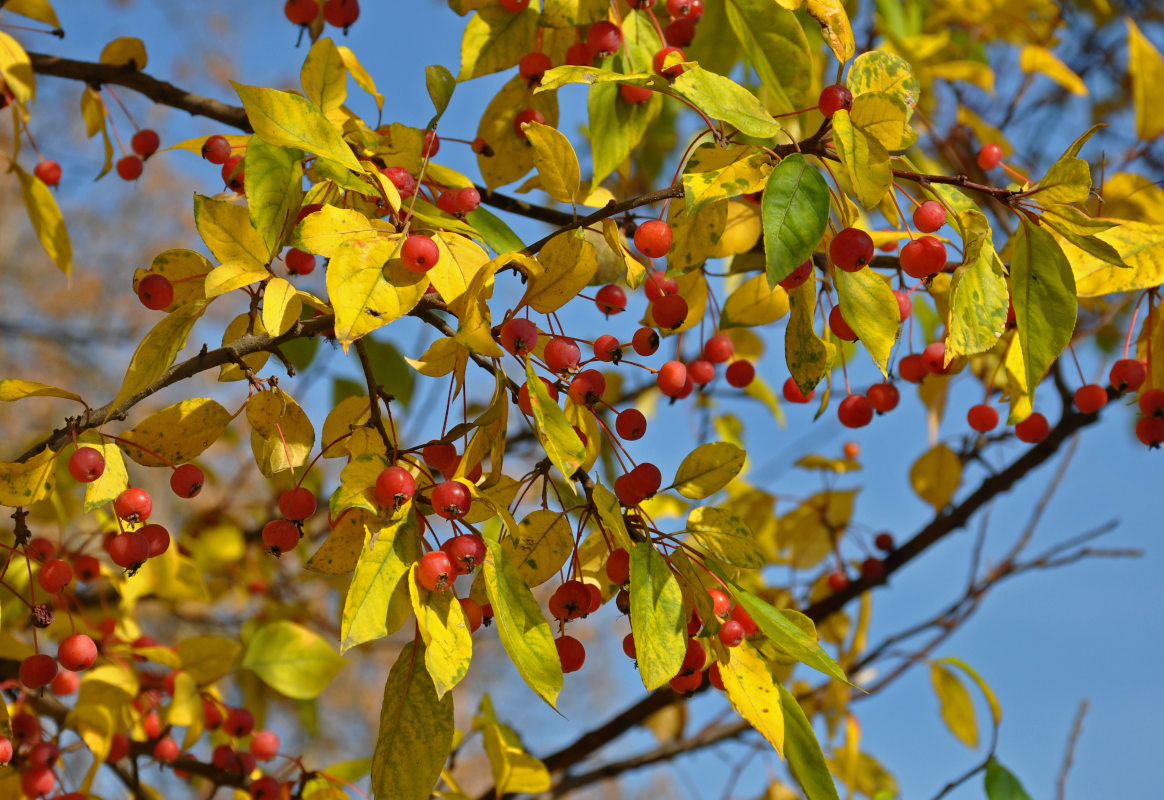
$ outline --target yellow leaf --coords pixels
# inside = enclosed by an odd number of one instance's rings
[[[516,66],[522,57],[535,48],[540,12],[538,3],[533,3],[517,13],[513,13],[499,7],[483,7],[470,19],[465,28],[461,48],[461,66],[458,78],[461,82]]]
[[[493,151],[493,156],[478,155],[478,167],[486,186],[491,189],[513,182],[523,177],[534,165],[533,149],[526,140],[516,134],[513,123],[517,114],[528,107],[543,113],[547,125],[556,126],[558,121],[558,104],[555,92],[541,92],[530,97],[528,85],[520,75],[515,75],[503,87],[483,112],[477,133]]]
[[[10,0],[5,6],[5,10],[36,20],[59,30],[61,26],[56,14],[47,0]]]
[[[468,351],[454,339],[449,337],[444,337],[433,342],[419,359],[412,359],[405,357],[406,361],[420,373],[429,377],[441,377],[455,370],[462,374],[467,361]]]
[[[287,620],[279,620],[259,628],[250,638],[243,657],[242,666],[256,673],[270,688],[287,697],[299,700],[314,699],[324,690],[334,677],[347,663],[324,638],[302,626]]]
[[[783,317],[789,311],[789,300],[787,292],[781,287],[769,289],[766,274],[762,273],[747,280],[731,293],[724,303],[720,321],[720,329],[726,329],[743,326],[750,327],[767,325]]]
[[[502,541],[502,545],[517,570],[531,587],[541,585],[555,575],[573,553],[574,541],[569,522],[564,514],[539,508],[522,519],[513,535]]]
[[[799,569],[806,569],[814,567],[831,554],[837,542],[847,529],[852,515],[856,492],[852,490],[834,491],[815,494],[804,500],[800,505],[779,518],[776,538],[779,550],[790,566]]]
[[[356,428],[367,422],[370,416],[370,407],[367,395],[358,395],[343,399],[328,413],[323,426],[321,437],[323,448],[322,457],[327,458],[345,457],[347,453],[344,442]]]
[[[853,126],[848,112],[842,109],[835,113],[832,120],[834,131],[833,140],[840,158],[845,167],[858,199],[866,209],[875,208],[889,189],[892,182],[892,173],[888,152],[882,143],[862,129]]]
[[[224,262],[210,271],[204,282],[204,294],[207,299],[212,299],[239,288],[256,283],[271,277],[271,273],[265,265],[248,257]]]
[[[259,267],[266,266],[268,259],[268,249],[261,235],[254,229],[247,207],[222,200],[196,194],[194,202],[195,220],[198,231],[209,250],[219,262],[247,261]]]
[[[60,210],[48,187],[38,178],[26,172],[16,162],[11,162],[10,168],[15,171],[20,183],[22,197],[30,219],[39,241],[52,261],[66,276],[70,275],[72,255],[71,242]]]
[[[262,315],[264,328],[273,336],[281,335],[291,328],[299,320],[303,304],[297,295],[297,291],[287,280],[275,277],[267,285],[263,293]]]
[[[85,485],[84,512],[91,512],[112,501],[128,487],[128,474],[122,454],[117,443],[111,441],[106,443],[102,437],[94,431],[88,431],[79,438],[79,444],[98,450],[104,458],[104,470],[98,479]]]
[[[400,247],[398,238],[370,241],[357,239],[349,240],[339,247],[330,261],[327,272],[328,291],[336,316],[336,337],[344,347],[364,335],[403,316],[413,309],[423,296],[428,284],[427,276],[408,271],[396,256]]]
[[[947,726],[956,737],[970,748],[976,748],[978,744],[978,733],[973,705],[968,691],[954,673],[937,662],[931,664],[931,679],[935,692],[939,698],[942,716]]]
[[[549,396],[544,384],[534,371],[531,359],[527,356],[525,369],[535,431],[549,459],[567,481],[571,482],[576,471],[584,461],[585,449],[564,412]]]
[[[425,646],[425,663],[438,697],[442,697],[462,680],[467,673],[472,654],[472,641],[467,620],[459,601],[451,591],[431,592],[418,585],[416,578],[417,565],[413,563],[408,579],[408,585],[412,606]]]
[[[330,38],[325,38],[314,42],[307,55],[300,72],[300,80],[305,96],[322,111],[326,113],[343,105],[347,94],[346,86],[347,72],[342,55]]]
[[[17,40],[8,34],[0,31],[0,72],[17,102],[23,105],[29,102],[35,95],[35,81],[30,59],[27,53]]]
[[[735,147],[725,150],[712,146],[702,146],[696,150],[686,165],[682,177],[685,201],[688,211],[693,214],[709,202],[759,191],[763,189],[774,167],[770,156],[757,148],[750,146]]]
[[[1059,244],[1070,264],[1075,278],[1076,290],[1079,297],[1090,297],[1149,288],[1159,285],[1164,279],[1164,224],[1153,224],[1138,222],[1128,222],[1093,237],[1113,246],[1130,269],[1120,268],[1078,248],[1067,240],[1060,240]]]
[[[930,65],[930,72],[935,77],[951,81],[960,81],[970,83],[990,93],[994,92],[994,72],[989,66],[979,61],[964,60],[939,61]]]
[[[242,650],[242,647],[236,640],[215,636],[193,636],[182,640],[178,645],[177,654],[183,670],[189,673],[197,685],[204,686],[217,682],[233,670],[235,662]]]
[[[343,242],[354,239],[369,241],[377,239],[385,228],[373,222],[357,211],[325,205],[321,210],[307,216],[297,227],[293,239],[294,246],[302,250],[331,259]]]
[[[433,236],[433,241],[438,245],[439,255],[437,263],[428,271],[427,275],[445,303],[455,314],[460,312],[469,300],[466,293],[475,276],[491,261],[483,249],[471,240],[455,233],[441,232]],[[492,294],[492,275],[497,265],[491,265],[492,269],[482,286],[486,299]]]
[[[720,664],[720,673],[727,696],[733,708],[767,740],[779,754],[783,755],[784,733],[784,718],[778,686],[766,661],[754,649],[750,643],[745,642],[735,648],[728,648],[729,662]]]
[[[184,346],[191,330],[206,308],[206,303],[200,302],[166,315],[142,340],[135,351],[118,394],[110,405],[111,414],[125,401],[147,388],[163,375],[173,362],[177,354]]]
[[[362,167],[349,146],[342,138],[336,128],[321,111],[300,95],[268,88],[248,86],[232,81],[232,85],[238,94],[256,134],[270,144],[296,148],[317,154],[353,171],[362,172]]]
[[[55,482],[54,470],[57,454],[46,448],[25,462],[0,464],[0,505],[14,507],[27,506],[47,498],[52,492]]]
[[[486,693],[481,699],[478,716],[474,718],[474,728],[482,731],[483,743],[490,766],[496,793],[498,797],[511,793],[535,793],[547,791],[551,785],[550,774],[542,762],[525,751],[517,734],[510,728],[497,720],[489,697]]]
[[[697,507],[689,513],[686,528],[690,533],[690,539],[697,548],[727,563],[748,568],[759,568],[765,564],[764,555],[750,528],[731,511],[725,508],[707,507]]]
[[[1164,191],[1148,177],[1125,172],[1121,172],[1107,177],[1102,192],[1104,199],[1103,212],[1105,216],[1120,219],[1151,223],[1164,223]]]
[[[577,200],[580,186],[580,169],[577,156],[568,139],[555,128],[534,122],[523,125],[528,140],[534,151],[534,163],[541,180],[541,188],[547,192],[553,200],[564,203],[571,203]]]
[[[162,467],[168,463],[178,465],[191,461],[207,449],[224,433],[232,418],[229,412],[216,401],[205,398],[182,400],[149,416],[131,430],[121,433],[121,447],[131,459],[145,467]]]
[[[808,281],[795,289],[790,296],[790,315],[785,337],[785,359],[790,372],[801,391],[807,395],[817,384],[829,369],[836,349],[832,343],[821,339],[815,332],[813,325],[817,294],[815,276],[810,276]]]
[[[271,477],[280,472],[298,467],[306,463],[315,441],[314,427],[302,409],[293,399],[280,389],[274,389],[271,393],[277,393],[285,404],[285,411],[273,424],[273,433],[269,436],[264,436],[252,429],[251,444],[256,463],[263,475]]]
[[[159,274],[170,280],[174,293],[174,301],[164,309],[167,313],[203,300],[206,296],[204,285],[208,274],[212,269],[211,263],[201,254],[191,250],[181,249],[173,249],[164,251],[156,256],[148,270],[141,269],[135,270],[133,285],[135,294],[142,279],[151,274]]]
[[[912,466],[910,472],[910,481],[915,491],[920,497],[939,511],[950,502],[960,483],[962,468],[961,462],[956,454],[945,444],[939,444],[922,455]]]
[[[632,288],[638,288],[643,282],[646,276],[646,271],[643,263],[634,257],[627,248],[626,241],[621,229],[613,218],[608,218],[603,221],[603,237],[609,247],[626,271],[626,282]]]
[[[727,202],[725,225],[717,242],[715,242],[710,251],[712,257],[725,258],[750,252],[757,244],[763,232],[763,224],[759,209],[755,204],[733,200]]]
[[[1164,103],[1160,103],[1160,91],[1164,83],[1164,60],[1159,52],[1141,32],[1132,18],[1128,17],[1129,72],[1132,84],[1132,91],[1136,115],[1136,132],[1141,140],[1152,141],[1164,133]]]
[[[850,22],[847,14],[840,0],[805,0],[805,10],[820,24],[825,42],[841,64],[851,59],[855,51],[855,44]]]
[[[99,61],[104,64],[127,67],[140,72],[145,69],[148,62],[145,46],[141,40],[134,37],[119,37],[109,42],[102,50]]]
[[[732,444],[724,442],[714,442],[699,446],[685,457],[679,467],[672,486],[687,498],[699,499],[707,497],[725,487],[742,469],[746,455],[744,451]]]
[[[908,124],[911,110],[899,96],[885,92],[868,92],[854,98],[850,114],[850,118],[853,125],[865,131],[889,151],[905,150],[918,138]]]
[[[550,313],[562,307],[588,285],[596,272],[598,263],[596,247],[576,230],[552,238],[540,252],[538,262],[544,270],[531,276],[522,302],[519,306],[527,304],[540,313]]]
[[[341,653],[361,644],[390,634],[401,626],[411,611],[408,570],[420,557],[420,537],[415,514],[410,512],[378,529],[368,528],[343,608],[340,642]]]
[[[846,321],[857,335],[883,374],[887,375],[888,359],[900,327],[900,310],[892,290],[880,274],[870,269],[862,269],[855,273],[837,269],[835,275],[842,313]]]
[[[0,383],[0,402],[10,402],[29,397],[53,397],[74,400],[78,402],[83,402],[81,396],[68,391],[36,382],[17,379],[2,379]]]
[[[384,102],[384,96],[378,91],[374,82],[370,75],[358,60],[350,48],[338,45],[337,49],[346,68],[358,85],[373,97],[378,109],[382,109]]]
[[[338,518],[326,540],[303,566],[310,571],[325,575],[339,575],[354,571],[360,557],[362,547],[372,515],[360,509],[354,509]],[[345,650],[341,638],[341,653]]]
[[[1026,73],[1039,72],[1052,80],[1063,88],[1075,95],[1085,95],[1089,92],[1082,79],[1047,48],[1032,44],[1023,46],[1020,56],[1020,67]]]
[[[249,335],[262,335],[266,333],[262,325],[261,316],[251,317],[249,313],[243,313],[234,318],[227,326],[224,332],[222,342],[223,346],[227,346]],[[246,377],[242,369],[237,363],[227,363],[220,368],[218,380],[224,382],[242,380]],[[242,361],[250,371],[258,371],[265,365],[269,357],[270,353],[266,351],[259,351],[243,357]]]

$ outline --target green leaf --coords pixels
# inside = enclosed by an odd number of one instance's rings
[[[584,84],[591,85],[608,82],[638,85],[658,85],[656,78],[649,73],[626,73],[588,66],[562,65],[553,68],[544,73],[542,80],[534,90],[534,94],[551,91],[565,85],[576,84]]]
[[[1026,369],[1027,384],[1033,397],[1035,388],[1071,340],[1077,316],[1077,302],[1074,278],[1070,264],[1053,236],[1045,230],[1034,226],[1024,219],[1015,236],[1010,269],[1011,295],[1015,311],[1017,327]]]
[[[663,556],[656,551],[650,542],[640,542],[631,549],[629,581],[632,631],[636,648],[636,658],[643,683],[648,690],[655,689],[669,682],[679,671],[686,652],[686,617],[681,588]]]
[[[884,93],[897,97],[910,109],[915,107],[920,97],[920,83],[913,74],[910,64],[899,56],[877,49],[861,54],[854,59],[848,71],[846,83],[855,100],[862,95],[870,93]]]
[[[756,71],[762,85],[772,100],[769,106],[776,113],[784,113],[796,110],[811,104],[812,55],[804,30],[792,12],[769,0],[730,0],[724,4],[728,22],[739,43],[748,62]]]
[[[736,127],[743,134],[765,139],[774,138],[781,129],[780,125],[752,93],[730,79],[696,66],[690,66],[671,83],[671,91],[690,102],[711,118],[721,120]]]
[[[302,151],[271,145],[258,138],[253,138],[246,149],[245,160],[247,206],[253,228],[258,232],[266,247],[266,261],[281,251],[285,232],[294,222],[302,201]]]
[[[453,698],[452,693],[439,698],[432,680],[424,668],[424,645],[415,641],[404,646],[392,668],[386,682],[371,770],[371,788],[377,800],[427,800],[436,784],[453,745],[455,729]]]
[[[726,442],[713,442],[699,446],[685,457],[678,468],[672,487],[686,497],[697,499],[708,497],[726,486],[742,469],[746,456],[745,451],[733,444]]]
[[[341,621],[340,648],[341,654],[362,643],[386,636],[401,626],[411,611],[408,585],[405,581],[409,567],[420,558],[419,534],[415,514],[408,512],[379,531],[368,531],[345,599]]]
[[[357,172],[363,171],[351,148],[342,138],[338,130],[318,108],[301,95],[268,88],[249,86],[231,81],[238,94],[256,135],[268,143],[308,151]]]
[[[300,80],[305,96],[324,113],[340,108],[346,99],[348,73],[340,51],[330,38],[323,38],[313,44],[306,57],[300,72]],[[251,173],[248,166],[246,186],[248,202],[251,202]]]
[[[786,363],[795,382],[806,397],[827,372],[832,362],[835,346],[816,335],[813,325],[817,294],[815,275],[810,275],[809,279],[790,293],[790,315],[785,334],[785,349]]]
[[[984,775],[984,788],[989,800],[1032,800],[1025,790],[1019,780],[996,760],[992,758],[988,763]]]
[[[883,374],[887,376],[888,360],[900,327],[900,310],[892,290],[887,282],[873,269],[862,269],[856,272],[835,270],[835,277],[842,313],[846,321],[864,345]]]
[[[793,273],[804,261],[810,258],[822,239],[828,223],[830,197],[827,185],[817,169],[809,165],[801,154],[793,154],[784,159],[775,169],[769,178],[762,197],[761,210],[764,226],[765,263],[769,285],[773,287]]]
[[[304,700],[316,698],[347,663],[322,637],[302,626],[287,620],[279,620],[258,629],[247,644],[242,666],[255,672],[268,686],[287,697]]]
[[[466,221],[476,229],[485,243],[491,249],[498,255],[521,250],[525,247],[522,241],[505,222],[481,205],[475,210],[465,216]]]
[[[551,630],[538,603],[527,584],[505,551],[498,542],[486,537],[488,553],[483,566],[483,579],[488,597],[493,609],[499,638],[522,678],[548,704],[554,708],[563,682],[560,660]]]
[[[708,507],[698,507],[689,512],[686,529],[691,533],[690,538],[697,548],[727,563],[747,568],[761,568],[766,562],[764,552],[746,523],[726,508]]]
[[[448,106],[456,86],[456,79],[446,67],[439,65],[430,65],[425,68],[426,84],[427,89],[436,111],[434,122],[444,113]]]
[[[408,578],[408,588],[411,598],[411,602],[425,646],[425,662],[428,673],[432,677],[438,697],[442,697],[460,682],[467,673],[472,655],[472,641],[468,623],[461,605],[452,591],[431,592],[418,585],[415,574],[417,567],[414,563]]]
[[[976,748],[978,744],[978,732],[973,705],[968,691],[955,674],[937,662],[931,664],[931,681],[940,703],[941,714],[947,726],[956,737],[970,748]]]
[[[960,214],[964,243],[964,262],[955,270],[951,284],[949,299],[949,323],[946,341],[946,359],[986,352],[994,347],[1005,327],[1008,310],[1009,298],[1002,265],[993,246],[991,227],[982,212],[972,211]]]
[[[19,180],[22,198],[31,222],[40,243],[53,262],[66,276],[70,275],[72,258],[71,242],[66,227],[64,219],[55,200],[47,186],[38,178],[24,170],[14,160],[9,162],[11,170],[15,171]]]
[[[838,155],[848,174],[858,200],[865,209],[875,208],[889,190],[893,178],[887,148],[870,134],[852,124],[849,112],[841,109],[832,116],[833,139]]]
[[[619,87],[612,83],[597,83],[590,88],[588,95],[589,126],[587,131],[590,143],[593,162],[592,186],[597,186],[626,160],[632,151],[642,140],[651,122],[658,116],[663,104],[662,95],[654,91],[649,101],[639,104],[631,104],[622,99]]]
[[[806,800],[839,800],[836,788],[811,724],[794,696],[782,685],[778,685],[781,705],[784,715],[784,754],[788,761],[790,770],[805,794]]]
[[[585,448],[562,409],[550,398],[545,386],[533,370],[532,363],[527,355],[526,364],[526,374],[535,430],[550,460],[568,482],[585,460]]]

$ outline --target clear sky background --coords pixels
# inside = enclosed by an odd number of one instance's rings
[[[1164,691],[1153,672],[1164,653],[1158,578],[1163,572],[1158,503],[1164,468],[1161,453],[1149,453],[1132,437],[1133,410],[1114,408],[1085,434],[1069,470],[1037,533],[1031,553],[1112,520],[1121,523],[1105,546],[1145,549],[1141,560],[1095,561],[1018,578],[993,591],[977,615],[933,655],[960,657],[975,667],[997,693],[1005,711],[997,757],[1020,777],[1034,798],[1051,797],[1076,706],[1084,697],[1091,701],[1067,790],[1072,799],[1158,796],[1153,767],[1163,739],[1157,722],[1164,710]],[[29,49],[95,60],[105,42],[118,35],[139,36],[149,49],[151,74],[228,102],[237,100],[228,85],[210,69],[191,69],[190,48],[202,48],[234,61],[229,76],[248,84],[294,88],[306,46],[295,49],[296,31],[282,16],[282,0],[256,3],[155,0],[113,4],[57,1],[68,34],[64,43],[21,35]],[[929,509],[908,489],[908,465],[928,447],[921,409],[907,386],[900,409],[855,434],[842,430],[832,410],[814,424],[808,408],[787,409],[788,425],[780,429],[758,405],[727,398],[720,406],[744,418],[753,449],[751,480],[779,495],[803,496],[818,488],[817,479],[790,468],[803,452],[836,453],[847,438],[860,442],[868,469],[839,481],[840,486],[861,486],[856,519],[868,530],[891,530],[902,540],[930,519]],[[462,21],[438,2],[393,3],[365,0],[362,17],[344,42],[353,48],[387,97],[384,119],[423,127],[432,111],[424,86],[424,65],[440,63],[457,72]],[[865,748],[899,778],[904,798],[927,798],[982,757],[954,740],[940,719],[926,668],[916,668],[880,695],[858,703]],[[977,521],[895,575],[891,586],[876,593],[872,641],[929,615],[961,594]],[[1003,551],[1025,526],[1030,508],[1055,468],[1046,465],[991,510],[986,559]],[[483,107],[511,73],[460,86],[440,129],[444,135],[472,139]],[[697,422],[689,411],[668,411],[637,450],[669,462],[696,444]],[[520,691],[508,697],[528,712],[509,721],[543,754],[577,734]],[[720,797],[724,763],[743,751],[720,747],[683,763],[675,779],[690,782],[685,797]],[[134,112],[160,129],[164,146],[178,139],[221,131],[214,123],[151,108],[127,90],[120,91]],[[188,153],[162,155],[179,163],[189,181],[175,196],[220,191],[218,170]],[[965,434],[965,409],[978,400],[979,384],[960,380],[940,434],[945,439]],[[61,191],[65,202],[130,193],[133,188],[111,177],[92,189],[86,181],[66,182]],[[628,700],[642,695],[642,686],[628,661],[612,657],[610,695]],[[1070,106],[1045,138],[1046,150],[1056,152],[1088,124]],[[97,142],[60,158],[69,174],[96,174],[101,147]],[[767,780],[763,761],[753,761],[736,786],[733,797],[756,796]],[[589,716],[597,700],[566,685],[562,712],[573,719]],[[446,144],[439,155],[443,162],[475,177],[475,164],[467,147]],[[697,720],[722,713],[723,699],[707,694],[693,703]],[[576,137],[585,174],[588,162],[576,112],[563,114],[562,130]],[[762,370],[777,389],[787,374],[778,353],[764,360]],[[75,99],[78,85],[44,77],[41,90]],[[561,91],[562,108],[584,108],[584,90],[575,86]],[[616,632],[615,649],[627,627],[606,608],[597,622]],[[599,326],[601,317],[588,308],[567,318],[567,324]],[[984,797],[978,778],[949,796],[959,800]],[[373,105],[350,83],[350,102],[360,113],[374,114]],[[1038,405],[1053,421],[1059,409],[1048,385]],[[611,751],[650,744],[650,734],[635,732]],[[320,382],[310,392],[319,420],[328,388]],[[399,340],[406,355],[419,355],[413,327]],[[542,234],[540,226],[509,220],[528,241]],[[861,357],[854,382],[873,380],[868,357]],[[1083,353],[1083,369],[1091,377],[1101,366],[1095,354]],[[985,476],[982,467],[970,467],[963,495]],[[1012,442],[1004,453],[1012,458],[1021,448]],[[985,707],[979,702],[979,722],[986,727]]]

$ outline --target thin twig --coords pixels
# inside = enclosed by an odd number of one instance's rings
[[[1066,782],[1073,763],[1076,746],[1082,731],[1084,718],[1089,708],[1089,702],[1086,698],[1080,702],[1072,727],[1064,756],[1064,760],[1057,779],[1055,800],[1065,800],[1066,794]]]

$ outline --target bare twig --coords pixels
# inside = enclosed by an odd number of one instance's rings
[[[1083,699],[1079,705],[1069,737],[1062,766],[1057,779],[1055,800],[1065,800],[1066,794],[1066,782],[1073,763],[1075,749],[1082,730],[1084,719],[1089,707],[1088,699]]]
[[[369,396],[370,419],[381,438],[387,451],[391,454],[394,450],[394,445],[383,424],[380,406],[379,388],[376,383],[372,365],[363,339],[359,339],[354,342],[354,347],[357,353],[368,388]]]

